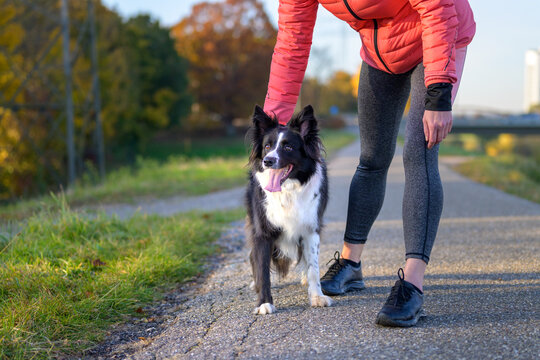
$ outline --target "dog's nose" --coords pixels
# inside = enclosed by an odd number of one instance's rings
[[[267,167],[272,167],[276,162],[276,158],[274,157],[268,157],[268,156],[263,159],[264,166],[265,165]]]

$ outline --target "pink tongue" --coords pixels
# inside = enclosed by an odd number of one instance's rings
[[[269,173],[269,181],[265,188],[265,190],[272,192],[280,192],[281,190],[281,181],[285,173],[284,169],[268,169]]]

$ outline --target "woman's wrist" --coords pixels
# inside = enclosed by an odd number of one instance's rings
[[[432,83],[427,88],[425,102],[425,109],[433,111],[452,111],[452,83]]]

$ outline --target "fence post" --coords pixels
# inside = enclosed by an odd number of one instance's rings
[[[104,144],[102,123],[101,114],[101,107],[100,88],[98,68],[98,61],[97,42],[95,22],[94,5],[94,0],[88,0],[88,13],[90,25],[91,56],[93,86],[94,108],[96,123],[95,134],[98,151],[98,166],[101,179],[103,181],[105,177],[105,165]]]
[[[66,112],[66,143],[68,159],[68,188],[75,184],[75,157],[74,134],[74,125],[73,120],[74,114],[73,110],[72,87],[72,78],[70,50],[69,16],[67,0],[61,0],[61,13],[62,25],[63,47],[63,63],[66,86],[65,90]]]

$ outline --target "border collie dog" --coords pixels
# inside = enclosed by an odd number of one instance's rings
[[[269,314],[276,311],[271,294],[270,273],[271,263],[280,276],[284,277],[288,272],[290,265],[295,261],[302,274],[302,284],[307,285],[311,306],[331,306],[331,299],[323,294],[320,286],[318,261],[320,234],[323,214],[328,201],[328,181],[325,163],[321,155],[323,149],[312,107],[308,105],[285,126],[279,124],[275,119],[268,116],[259,106],[254,107],[253,124],[248,133],[251,143],[251,152],[249,160],[250,173],[246,196],[247,213],[246,226],[246,235],[251,247],[250,259],[253,273],[253,284],[259,298],[254,314]]]

